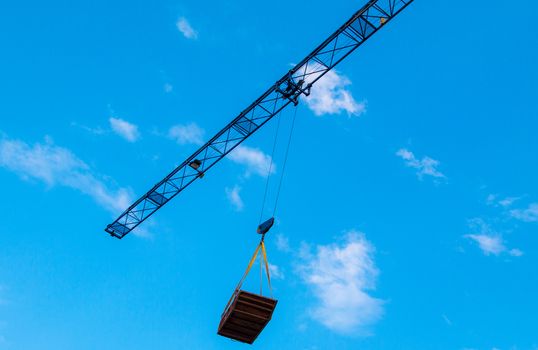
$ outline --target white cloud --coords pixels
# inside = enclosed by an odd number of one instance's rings
[[[181,145],[190,144],[201,145],[204,143],[203,139],[205,132],[202,128],[200,128],[196,123],[192,122],[191,123],[182,125],[182,124],[175,125],[169,129],[168,136],[179,144]]]
[[[244,208],[244,203],[240,195],[241,187],[240,187],[236,185],[232,188],[226,187],[225,190],[226,195],[229,201],[232,205],[236,211],[242,211]]]
[[[421,179],[425,176],[431,176],[435,178],[445,178],[447,177],[436,168],[441,163],[436,160],[426,156],[419,161],[411,151],[403,148],[397,151],[396,155],[406,161],[406,166],[413,168],[417,170],[417,176]]]
[[[310,96],[305,96],[304,99],[308,107],[313,111],[315,115],[320,116],[326,114],[338,114],[344,111],[350,115],[359,115],[366,112],[366,102],[357,102],[353,97],[350,91],[346,87],[352,84],[346,76],[338,74],[336,70],[331,70],[318,80],[312,88]],[[306,84],[314,79],[316,74],[306,77]],[[310,72],[315,71],[313,67]]]
[[[479,246],[485,255],[498,255],[506,251],[506,247],[505,247],[501,236],[495,236],[483,234],[469,234],[464,236],[475,241]]]
[[[538,203],[531,203],[527,209],[515,209],[510,211],[510,213],[512,217],[525,222],[538,222]]]
[[[464,235],[464,237],[469,239],[477,243],[479,247],[485,255],[493,255],[498,256],[505,253],[515,257],[519,257],[523,255],[522,251],[518,249],[508,249],[505,245],[502,235],[496,232],[482,219],[478,218],[470,220],[469,224],[472,229],[479,232],[477,233]]]
[[[100,205],[114,214],[122,211],[130,204],[131,194],[129,190],[122,188],[116,188],[108,183],[103,177],[95,174],[89,166],[77,157],[70,150],[55,145],[51,139],[47,138],[45,143],[38,143],[31,145],[19,140],[9,139],[4,137],[0,139],[0,166],[5,168],[17,174],[25,180],[36,179],[51,187],[58,185],[74,189],[91,197]]]
[[[305,283],[311,288],[319,303],[310,311],[313,318],[328,328],[339,333],[350,334],[369,335],[368,327],[378,321],[382,316],[384,302],[369,295],[367,291],[375,289],[378,272],[373,259],[374,249],[371,243],[366,240],[363,234],[353,231],[347,234],[344,241],[340,244],[336,243],[324,246],[318,246],[314,254],[308,245],[303,244],[301,248],[301,265],[298,270]]]
[[[111,127],[114,132],[125,139],[130,142],[134,142],[138,140],[140,135],[139,131],[137,126],[122,119],[118,118],[110,117],[109,122]]]
[[[289,239],[285,236],[282,234],[278,234],[276,237],[276,245],[278,250],[282,252],[290,252],[291,250],[289,243]]]
[[[198,38],[198,33],[193,28],[186,18],[182,17],[176,22],[176,25],[179,31],[188,39],[193,39],[193,40]]]
[[[239,164],[247,166],[247,171],[246,175],[248,176],[253,173],[259,175],[263,177],[267,175],[271,162],[271,157],[259,149],[240,145],[233,150],[228,156],[228,160],[229,159]],[[270,172],[271,174],[275,173],[275,164],[273,163]]]

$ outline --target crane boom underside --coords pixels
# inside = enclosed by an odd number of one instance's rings
[[[104,230],[111,235],[121,239],[154,213],[198,178],[202,177],[215,164],[292,102],[297,105],[300,95],[308,95],[314,83],[334,67],[412,2],[414,0],[371,0],[310,54],[279,80],[259,98],[168,175],[128,208],[111,224]]]

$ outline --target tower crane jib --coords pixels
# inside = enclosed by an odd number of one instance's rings
[[[128,208],[112,223],[104,230],[111,235],[121,239],[153,214],[198,178],[202,178],[208,170],[287,106],[291,104],[297,105],[301,95],[309,95],[311,89],[319,79],[365,42],[410,4],[414,0],[371,0],[299,63],[280,79],[225,127]]]

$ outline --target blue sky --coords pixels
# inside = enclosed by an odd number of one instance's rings
[[[249,104],[358,9],[364,2],[336,0],[329,3],[318,1],[275,2],[119,1],[68,2],[52,0],[3,3],[0,12],[0,180],[3,196],[0,225],[0,349],[236,349],[244,346],[215,335],[220,315],[258,241],[256,230],[276,123],[269,124],[136,231],[120,241],[109,237],[102,230],[126,205],[146,191]],[[311,99],[301,101],[277,214],[277,224],[266,239],[273,271],[275,296],[280,300],[272,321],[253,347],[261,349],[417,349],[538,350],[538,283],[535,270],[538,265],[538,120],[538,29],[534,19],[538,4],[528,0],[503,4],[460,1],[417,1],[317,85]],[[281,114],[283,130],[275,152],[266,217],[271,213],[293,109]],[[246,286],[255,290],[258,281],[255,273]]]

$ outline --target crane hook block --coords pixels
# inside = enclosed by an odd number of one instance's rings
[[[274,224],[275,219],[272,217],[258,226],[257,231],[258,235],[259,234],[265,235],[271,228]]]

